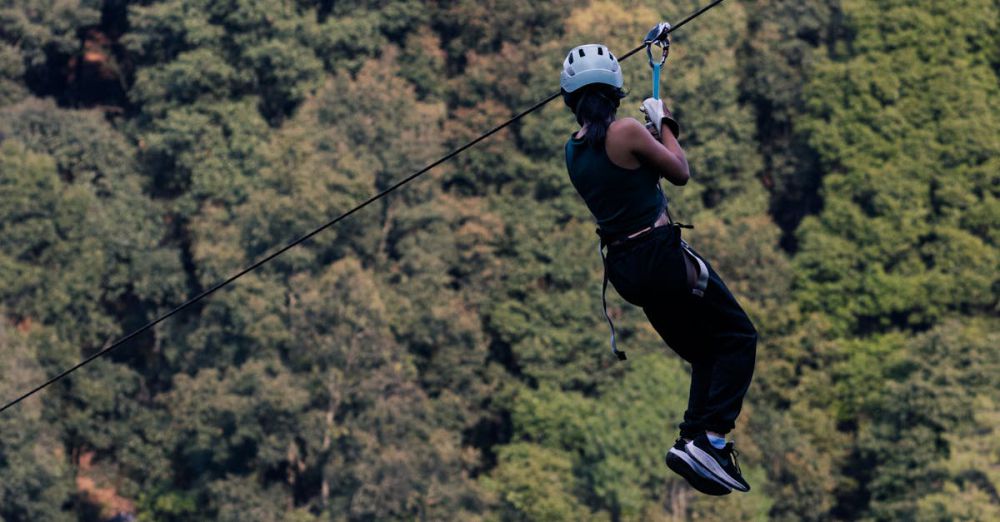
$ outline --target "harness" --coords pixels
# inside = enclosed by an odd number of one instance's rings
[[[606,294],[609,280],[608,273],[607,259],[605,253],[605,248],[615,246],[623,245],[643,239],[656,229],[661,227],[668,226],[692,229],[692,225],[674,222],[668,210],[664,209],[660,217],[651,225],[633,233],[615,237],[604,234],[600,228],[596,229],[599,240],[598,246],[603,268],[602,299],[602,309],[610,330],[610,345],[612,353],[620,360],[627,360],[626,353],[618,349],[617,344],[615,327],[608,311]],[[697,265],[698,271],[697,279],[691,290],[692,296],[703,297],[708,283],[709,275],[706,263],[690,247],[682,238],[680,245],[685,254],[689,256]]]
[[[651,225],[633,233],[617,237],[610,237],[598,228],[597,233],[599,237],[599,253],[601,257],[604,272],[602,287],[602,308],[610,329],[610,344],[612,352],[619,360],[627,360],[625,352],[618,350],[615,327],[608,311],[606,294],[609,281],[605,248],[640,240],[657,228],[664,226],[671,226],[679,228],[694,228],[690,225],[674,222],[666,207],[660,217]],[[652,70],[653,98],[659,99],[661,70],[669,54],[670,44],[669,35],[673,28],[669,23],[660,22],[643,38],[649,63]],[[682,251],[697,265],[698,273],[697,278],[691,290],[692,296],[703,297],[708,284],[709,272],[706,264],[702,258],[695,253],[682,238],[680,244]],[[650,115],[646,114],[647,128],[656,136],[659,127],[650,120]],[[653,46],[659,47],[659,57],[654,57]],[[662,188],[658,183],[657,188],[662,192]]]

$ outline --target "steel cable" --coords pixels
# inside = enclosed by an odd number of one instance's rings
[[[294,240],[278,250],[257,261],[235,274],[198,294],[153,320],[140,327],[71,367],[56,375],[1,407],[1,413],[93,361],[107,354],[160,323],[225,287],[250,272],[256,269],[369,205],[377,201],[429,171],[489,137],[529,114],[541,108],[560,96],[562,92],[556,92],[539,102],[456,149],[413,173],[333,219]],[[686,17],[671,28],[671,33],[725,0],[715,0]],[[623,61],[646,47],[644,43],[619,57],[619,61]]]

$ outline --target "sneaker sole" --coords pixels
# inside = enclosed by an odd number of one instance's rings
[[[703,467],[715,480],[720,481],[727,486],[738,491],[746,492],[750,489],[741,484],[726,473],[714,458],[696,446],[693,442],[688,442],[685,447],[687,453]]]
[[[726,489],[726,492],[713,492],[699,491],[705,494],[719,496],[725,495],[731,492],[731,488],[726,484],[723,483],[711,474],[699,463],[689,455],[683,451],[679,450],[675,448],[671,448],[668,453],[681,460],[693,470],[701,477]],[[684,475],[681,471],[674,469],[668,461],[667,466],[683,477]]]

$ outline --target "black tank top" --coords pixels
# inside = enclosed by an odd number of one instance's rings
[[[571,181],[595,218],[603,234],[607,236],[619,236],[631,233],[653,224],[667,206],[667,201],[659,185],[659,174],[644,166],[634,169],[625,169],[614,164],[607,155],[604,145],[589,147],[584,140],[572,137],[565,146],[566,163]]]

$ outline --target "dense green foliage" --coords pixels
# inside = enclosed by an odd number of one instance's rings
[[[0,520],[102,520],[123,511],[145,520],[540,520],[1000,520],[1000,96],[1000,6],[993,0],[746,0],[728,2],[676,33],[663,88],[679,120],[694,179],[668,191],[675,217],[697,225],[688,237],[726,279],[761,331],[757,375],[735,434],[753,493],[720,498],[700,497],[662,464],[686,403],[687,368],[659,339],[638,311],[611,299],[629,363],[612,362],[600,311],[600,265],[589,215],[566,177],[561,149],[575,122],[558,101],[249,276],[0,416]],[[0,11],[0,401],[17,395],[552,92],[565,50],[586,40],[629,49],[653,22],[695,10],[696,0],[613,2],[227,0],[9,0]],[[649,70],[639,56],[625,64],[628,116],[648,91]]]

